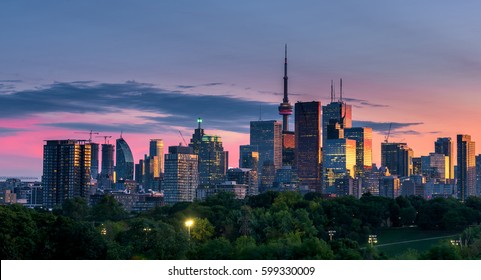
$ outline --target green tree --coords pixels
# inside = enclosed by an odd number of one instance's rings
[[[127,213],[119,202],[115,200],[114,196],[106,195],[101,198],[101,200],[91,208],[91,217],[94,221],[99,222],[103,222],[108,220],[113,221],[118,221],[123,219],[127,217]]]

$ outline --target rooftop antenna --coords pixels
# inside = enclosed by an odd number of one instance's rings
[[[331,103],[335,102],[334,101],[334,93],[333,84],[333,80],[331,80]]]
[[[121,130],[120,137],[122,139],[123,139],[122,134],[123,134],[123,130]]]
[[[333,83],[333,95],[335,101],[336,99],[335,84],[335,82],[333,82]]]
[[[340,80],[340,100],[342,103],[342,95],[343,91],[341,90],[343,90],[342,83],[342,77]]]
[[[262,105],[259,105],[259,121],[263,120],[262,119]]]

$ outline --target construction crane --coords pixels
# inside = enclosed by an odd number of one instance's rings
[[[388,132],[385,138],[384,143],[388,143],[389,138],[392,126],[392,121],[389,126]]]
[[[182,134],[180,130],[178,131],[185,145],[188,146],[188,145]]]
[[[105,144],[109,144],[107,139],[110,138],[112,138],[112,136],[95,136],[98,137],[103,137],[105,141]]]
[[[98,135],[99,133],[100,132],[95,132],[92,130],[89,131],[91,132],[75,132],[73,133],[80,134],[89,134],[89,140],[87,141],[92,142],[92,135],[94,134]]]

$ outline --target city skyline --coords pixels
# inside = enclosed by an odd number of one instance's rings
[[[244,3],[240,6],[212,2],[198,3],[120,3],[114,7],[105,3],[56,3],[55,8],[33,2],[28,5],[9,1],[0,4],[0,30],[7,40],[0,47],[0,103],[3,113],[0,120],[0,176],[40,176],[42,172],[42,147],[48,139],[87,139],[75,132],[95,130],[116,138],[123,130],[136,162],[149,152],[149,139],[163,138],[166,148],[182,142],[178,130],[186,137],[192,133],[198,117],[203,118],[207,133],[220,136],[234,168],[238,160],[239,146],[249,142],[249,122],[258,120],[260,110],[263,120],[279,120],[278,107],[282,99],[283,84],[284,44],[289,45],[289,98],[293,105],[298,101],[321,101],[323,106],[329,102],[330,80],[344,79],[344,100],[353,107],[353,127],[367,126],[373,128],[373,161],[380,165],[380,148],[391,122],[391,142],[406,142],[413,150],[416,157],[434,152],[434,143],[438,137],[456,138],[456,134],[470,134],[474,141],[481,141],[481,132],[476,129],[476,120],[481,119],[481,85],[480,36],[474,36],[481,21],[475,12],[481,5],[475,2],[460,5],[422,1],[386,4],[378,1],[331,3],[311,3],[307,6],[278,3]]]

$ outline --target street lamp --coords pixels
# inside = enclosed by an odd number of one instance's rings
[[[377,235],[369,235],[368,238],[368,243],[372,246],[378,242],[377,239]]]
[[[195,222],[191,219],[190,219],[186,221],[185,220],[185,225],[188,229],[189,238],[190,240],[190,230],[192,226],[194,223]]]
[[[107,234],[107,230],[104,224],[102,224],[101,227],[101,232],[99,232],[103,235],[106,235]]]
[[[331,242],[333,239],[333,237],[336,232],[335,230],[330,230],[329,229],[328,234]]]
[[[460,246],[461,245],[461,241],[459,240],[450,240],[451,244],[454,246]]]

